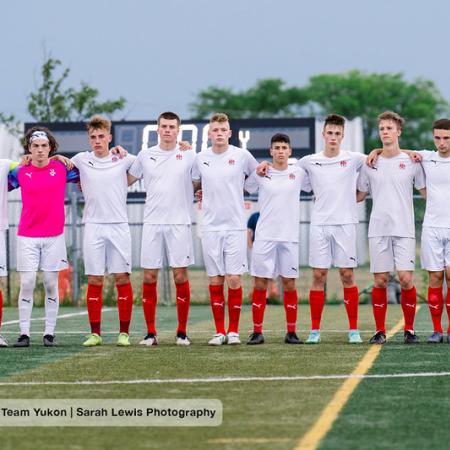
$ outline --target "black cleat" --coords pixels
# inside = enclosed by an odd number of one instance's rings
[[[428,338],[427,342],[432,344],[443,343],[443,334],[440,332],[433,332],[433,334]]]
[[[369,344],[376,344],[381,345],[386,343],[386,334],[381,331],[377,331],[371,338],[369,341]]]
[[[259,345],[264,343],[265,341],[263,334],[258,332],[255,332],[251,334],[250,337],[249,342],[248,340],[247,345]]]
[[[53,347],[57,345],[55,341],[55,336],[46,334],[48,335],[46,335],[43,336],[43,345],[46,347]]]
[[[407,344],[416,344],[420,342],[420,340],[418,336],[415,333],[408,330],[404,331],[404,343]]]
[[[29,347],[30,345],[30,337],[26,335],[20,335],[17,341],[14,345],[14,347],[20,348],[21,347]]]
[[[285,338],[284,342],[287,344],[303,344],[303,341],[299,339],[295,332],[288,332],[285,337]]]

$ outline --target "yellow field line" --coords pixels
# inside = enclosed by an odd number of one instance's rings
[[[331,400],[323,410],[319,417],[310,429],[300,440],[294,450],[315,450],[321,441],[329,431],[343,408],[356,388],[362,380],[361,378],[348,378],[342,385]],[[366,353],[353,371],[351,375],[365,375],[371,367],[382,349],[382,345],[372,345]],[[402,329],[404,322],[402,318],[387,334],[387,339],[393,336]],[[421,305],[417,305],[417,311],[419,311]]]

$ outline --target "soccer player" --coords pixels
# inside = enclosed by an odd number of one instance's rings
[[[402,152],[399,145],[399,140],[405,120],[394,112],[387,111],[378,116],[379,134],[383,147],[374,167],[364,165],[358,180],[358,201],[364,199],[367,194],[371,193],[373,202],[368,231],[371,271],[374,275],[374,287],[372,291],[372,303],[377,333],[368,341],[372,344],[384,344],[386,340],[385,320],[387,308],[387,284],[390,272],[396,269],[401,285],[401,302],[405,322],[404,331],[404,343],[409,344],[418,343],[419,339],[414,330],[414,322],[416,307],[416,291],[413,281],[413,273],[415,265],[415,231],[413,201],[413,186],[425,195],[425,178],[422,166],[411,161],[408,155]]]
[[[348,341],[355,344],[362,342],[357,324],[359,292],[354,277],[354,269],[357,265],[356,244],[356,229],[358,221],[356,194],[356,184],[358,175],[366,159],[364,154],[342,150],[341,145],[344,135],[345,118],[336,114],[326,116],[322,134],[324,141],[324,150],[319,153],[308,155],[300,159],[296,164],[307,172],[314,195],[314,202],[311,219],[310,236],[309,264],[312,268],[312,285],[309,293],[311,321],[311,329],[306,344],[317,344],[321,341],[320,330],[321,319],[325,301],[325,285],[329,269],[333,265],[338,268],[343,287],[344,301],[349,323]]]
[[[210,301],[215,324],[216,332],[208,344],[217,346],[225,344],[234,345],[240,344],[239,333],[239,322],[242,305],[242,294],[241,275],[247,271],[246,238],[246,223],[243,191],[245,178],[253,172],[257,165],[255,158],[247,151],[229,144],[231,133],[229,120],[226,114],[220,113],[212,116],[210,120],[208,135],[212,145],[207,149],[197,154],[192,172],[195,188],[199,189],[201,183],[203,216],[202,229],[202,246],[205,265],[209,280]],[[229,321],[228,332],[225,331],[225,309],[224,284],[226,279],[228,287],[228,307]]]
[[[1,214],[0,219],[0,277],[7,277],[6,247],[5,243],[6,235],[6,231],[8,228],[8,210],[7,203],[8,181],[8,175],[11,170],[19,164],[6,159],[0,159],[0,210]],[[0,286],[0,329],[2,324],[3,302],[3,294]],[[0,335],[0,347],[7,347],[8,344],[5,338]]]
[[[299,254],[300,190],[305,189],[310,191],[308,176],[304,170],[299,167],[288,167],[288,159],[292,153],[289,136],[279,133],[271,137],[271,144],[270,153],[273,159],[272,164],[265,177],[260,177],[254,171],[245,182],[245,190],[252,194],[258,192],[258,198],[260,209],[260,217],[257,224],[252,256],[251,274],[254,278],[254,287],[252,295],[252,309],[254,330],[247,345],[264,344],[263,327],[264,314],[266,303],[266,293],[269,281],[280,274],[284,290],[284,304],[287,326],[287,333],[285,337],[285,344],[302,344],[296,333],[297,311],[298,300],[295,280],[298,278]]]
[[[101,329],[102,291],[105,271],[113,275],[116,283],[120,328],[117,342],[117,346],[130,346],[129,329],[132,313],[133,293],[130,281],[131,265],[131,238],[129,229],[126,204],[128,184],[127,173],[136,157],[129,154],[123,157],[116,153],[119,149],[110,149],[111,137],[111,121],[99,116],[94,116],[87,125],[88,136],[92,151],[79,152],[71,160],[79,171],[82,190],[85,200],[83,216],[84,229],[83,252],[85,271],[88,277],[88,284],[86,297],[91,333],[83,344],[87,347],[102,345]]]
[[[141,265],[144,269],[143,292],[143,308],[147,329],[147,334],[140,344],[150,346],[158,344],[155,322],[157,298],[157,284],[159,269],[163,267],[164,252],[166,250],[169,264],[173,271],[173,277],[176,289],[176,301],[178,320],[178,326],[176,334],[176,344],[182,346],[191,345],[186,333],[190,302],[190,288],[187,267],[194,263],[191,223],[191,212],[193,200],[193,191],[191,172],[195,156],[195,150],[182,150],[177,142],[181,122],[179,116],[172,112],[164,112],[157,119],[157,131],[160,141],[159,145],[143,150],[139,153],[129,172],[129,184],[143,177],[146,191],[146,203],[144,213],[144,223],[142,236]]]
[[[33,304],[33,294],[37,271],[41,267],[43,273],[45,292],[45,329],[43,339],[44,346],[51,347],[56,345],[54,334],[59,305],[58,290],[58,271],[67,267],[67,256],[64,235],[64,200],[66,181],[76,182],[80,179],[76,170],[67,171],[66,167],[59,161],[49,160],[49,156],[56,152],[58,145],[54,137],[48,129],[41,127],[33,127],[26,134],[24,140],[24,150],[31,155],[31,164],[27,166],[18,166],[8,175],[12,187],[21,187],[22,209],[18,230],[17,247],[17,269],[20,275],[19,310],[20,336],[14,347],[28,347],[30,343],[30,323]]]
[[[421,239],[421,260],[422,268],[427,270],[429,274],[428,303],[434,329],[433,334],[428,338],[429,343],[443,343],[443,333],[441,321],[444,301],[443,296],[443,281],[445,276],[447,284],[447,299],[446,304],[447,314],[450,319],[450,212],[447,195],[450,191],[450,119],[441,119],[434,122],[433,127],[434,142],[437,152],[424,150],[418,152],[422,157],[422,165],[425,170],[427,199]],[[447,331],[447,342],[450,343],[450,320]]]

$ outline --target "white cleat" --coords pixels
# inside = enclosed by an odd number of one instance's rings
[[[3,338],[0,334],[0,347],[8,347],[8,344],[5,338]]]
[[[241,343],[239,336],[239,334],[234,332],[230,332],[227,336],[227,341],[228,345],[240,345]]]
[[[208,342],[208,345],[214,346],[218,346],[223,345],[226,343],[226,337],[224,334],[218,333],[219,334],[215,334],[212,339]]]
[[[180,333],[176,336],[176,345],[181,346],[188,346],[191,344],[186,334]]]
[[[157,336],[153,334],[147,334],[147,335],[144,339],[139,342],[139,345],[151,346],[155,346],[159,344],[158,343]]]

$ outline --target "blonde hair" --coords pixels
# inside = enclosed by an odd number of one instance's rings
[[[387,120],[394,121],[396,124],[398,129],[402,129],[405,122],[404,118],[403,118],[398,114],[392,111],[386,111],[384,112],[378,116],[378,123],[379,123],[383,120]]]
[[[215,113],[210,119],[210,124],[214,122],[222,123],[227,122],[229,122],[229,119],[227,115],[223,113]]]
[[[88,131],[103,129],[107,129],[110,134],[111,130],[112,123],[110,120],[103,117],[99,115],[96,115],[91,118],[91,120],[87,123],[86,127]]]

